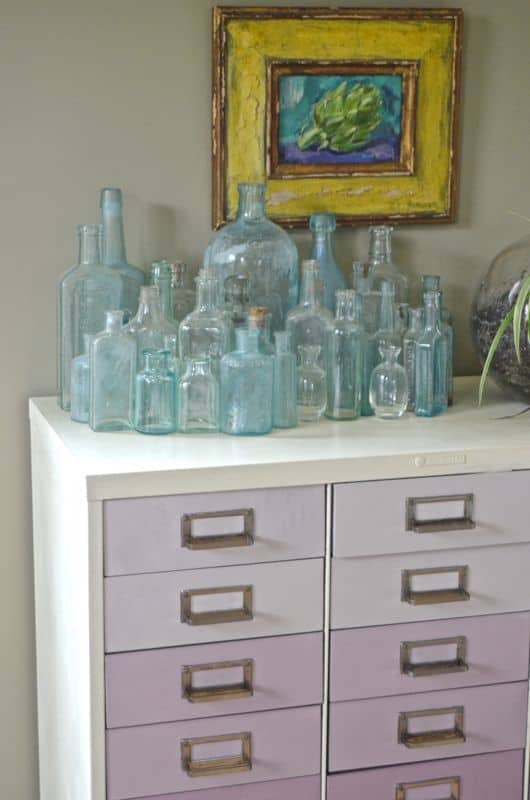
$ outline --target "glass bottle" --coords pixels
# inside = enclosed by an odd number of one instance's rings
[[[273,382],[273,358],[259,350],[259,334],[257,330],[248,330],[241,328],[236,331],[236,350],[222,357],[220,366],[221,412],[221,429],[224,433],[238,435],[256,435],[269,433],[272,428]]]
[[[210,359],[187,358],[185,367],[185,371],[178,383],[178,430],[184,433],[214,432],[219,430],[219,385],[216,377],[212,372]]]
[[[299,420],[305,422],[318,421],[326,409],[326,373],[318,364],[321,348],[317,345],[299,345],[299,352],[300,364],[298,368],[298,381],[297,400]]]
[[[245,274],[235,274],[228,276],[224,282],[224,290],[225,310],[234,330],[240,327],[245,327],[247,323],[249,302],[249,277]]]
[[[376,335],[377,347],[379,348],[386,343],[395,345],[396,347],[401,348],[401,337],[400,324],[395,303],[395,289],[394,284],[388,281],[382,281],[381,286],[381,296],[379,316],[379,325]]]
[[[326,349],[327,397],[326,416],[333,419],[354,419],[359,415],[360,409],[362,385],[362,348],[363,344],[360,325],[354,320],[354,298],[355,294],[353,290],[338,290],[336,294],[336,320],[326,333]]]
[[[450,311],[443,306],[443,294],[440,290],[441,278],[437,275],[422,275],[422,292],[435,291],[440,292],[441,314],[441,327],[447,338],[448,342],[448,405],[453,406],[454,388],[454,333],[452,315]]]
[[[371,286],[374,291],[380,291],[382,282],[386,281],[392,283],[395,289],[395,303],[407,303],[409,299],[409,285],[407,277],[397,269],[392,259],[391,238],[394,227],[384,226],[370,226],[369,231],[370,236],[369,249],[369,257],[371,281]]]
[[[310,258],[319,262],[319,274],[324,286],[324,304],[332,313],[335,308],[336,291],[345,288],[345,281],[336,260],[335,238],[336,222],[336,216],[332,213],[315,213],[310,216],[309,226],[312,233],[312,242]]]
[[[257,306],[252,306],[249,308],[247,324],[249,330],[256,330],[258,333],[258,343],[260,352],[264,353],[268,355],[273,355],[275,350],[274,346],[271,341],[271,322],[272,316],[267,307]]]
[[[174,318],[173,311],[173,268],[170,262],[164,259],[159,261],[152,262],[150,269],[150,284],[158,287],[160,296],[160,302],[164,316],[178,329],[178,321]]]
[[[196,297],[194,289],[189,285],[189,273],[187,265],[179,260],[171,262],[172,278],[173,318],[179,323],[194,309],[196,302]]]
[[[57,288],[57,384],[59,405],[66,411],[70,410],[71,371],[72,359],[83,353],[83,338],[85,334],[95,335],[105,327],[105,312],[109,309],[121,307],[123,295],[123,281],[120,275],[101,263],[99,246],[100,232],[100,225],[78,225],[79,251],[78,264],[60,275]]]
[[[273,379],[273,427],[278,428],[294,428],[298,423],[297,394],[297,374],[296,357],[291,349],[290,335],[285,331],[277,331],[275,335],[275,349]]]
[[[178,331],[178,326],[164,315],[162,308],[159,287],[150,285],[140,287],[140,298],[137,313],[128,323],[125,327],[125,331],[136,340],[137,350],[137,370],[141,370],[143,363],[143,350],[150,350],[169,349],[173,359],[177,359]]]
[[[103,231],[103,247],[102,252],[103,264],[119,272],[124,282],[123,306],[128,313],[126,317],[132,317],[136,313],[138,305],[140,287],[145,283],[145,275],[143,270],[129,264],[126,257],[125,242],[123,226],[123,210],[122,191],[118,188],[102,188],[100,195],[100,202],[101,220]]]
[[[369,270],[370,266],[368,262],[354,261],[352,263],[352,287],[357,293],[364,294],[370,291],[370,272]]]
[[[143,369],[136,374],[134,425],[135,429],[141,433],[158,435],[176,432],[177,399],[176,394],[176,377],[174,372],[170,367],[170,360],[171,354],[169,350],[160,349],[156,350],[143,350]]]
[[[440,293],[428,291],[424,295],[424,326],[421,334],[417,341],[416,360],[415,415],[431,417],[447,410],[448,398],[447,375],[448,344],[447,339],[441,328],[440,309]]]
[[[329,310],[321,305],[320,295],[318,290],[319,280],[319,263],[314,260],[307,260],[302,263],[302,279],[299,304],[288,313],[286,323],[286,329],[290,334],[293,348],[296,353],[300,354],[299,347],[307,345],[319,346],[319,365],[324,366],[324,351],[326,330],[333,321],[333,317]]]
[[[219,360],[230,350],[231,334],[231,328],[223,313],[218,307],[218,279],[210,274],[201,272],[196,280],[197,286],[197,304],[195,310],[182,320],[179,327],[179,341],[180,357],[183,361],[188,358],[201,359],[210,359],[212,371],[217,378],[219,374]]]
[[[136,369],[136,344],[126,332],[123,326],[124,313],[121,309],[106,312],[106,325],[104,330],[92,338],[90,344],[90,401],[89,424],[94,431],[113,431],[131,428],[133,424],[133,403],[134,381]]]
[[[370,403],[369,395],[370,381],[372,373],[379,360],[379,353],[377,335],[379,327],[380,309],[380,293],[369,292],[362,295],[356,295],[357,303],[362,303],[362,327],[364,331],[362,370],[361,402],[360,411],[361,416],[372,416],[374,412]]]
[[[268,307],[273,315],[272,324],[274,330],[284,327],[286,313],[296,304],[298,295],[298,254],[295,244],[284,230],[267,219],[265,211],[265,183],[243,183],[238,185],[239,203],[236,219],[216,232],[210,240],[204,256],[204,266],[215,269],[220,275],[223,286],[228,275],[246,273],[250,280],[250,301],[252,305],[262,305]]]
[[[409,400],[407,408],[408,411],[414,411],[415,405],[416,362],[417,341],[421,334],[423,329],[423,307],[409,309],[409,327],[403,338],[403,364],[407,373],[409,392]]]
[[[383,419],[398,419],[405,413],[408,403],[408,380],[405,368],[398,363],[398,357],[401,348],[391,343],[383,343],[380,348],[382,360],[372,373],[370,384],[370,401],[376,416]]]
[[[88,423],[89,417],[90,396],[89,389],[89,351],[91,336],[86,334],[83,336],[83,353],[75,357],[72,362],[71,369],[71,404],[70,415],[72,420],[83,423]]]

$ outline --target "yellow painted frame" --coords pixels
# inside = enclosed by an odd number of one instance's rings
[[[237,183],[266,180],[267,148],[267,70],[270,61],[355,61],[406,60],[420,63],[416,100],[415,171],[413,175],[369,175],[337,177],[285,177],[268,180],[267,211],[271,218],[287,227],[305,225],[310,214],[317,211],[335,212],[339,224],[392,221],[407,222],[453,222],[455,218],[457,179],[456,145],[458,125],[460,56],[463,12],[459,9],[356,9],[215,7],[214,12],[213,185],[213,219],[216,227],[235,217],[237,202]]]

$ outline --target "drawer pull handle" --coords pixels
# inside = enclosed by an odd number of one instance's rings
[[[181,546],[193,550],[206,550],[248,546],[253,545],[254,541],[255,518],[253,509],[240,509],[227,511],[207,512],[199,512],[181,515]],[[243,517],[243,531],[235,533],[226,533],[198,536],[193,536],[193,522],[197,520],[210,519],[234,518]]]
[[[406,530],[421,534],[426,533],[436,533],[473,530],[476,526],[473,518],[474,494],[463,494],[461,495],[453,495],[433,497],[424,497],[406,498]],[[439,504],[443,503],[463,503],[463,515],[456,517],[448,517],[436,519],[417,520],[416,515],[418,505]]]
[[[412,605],[428,605],[442,603],[466,601],[470,600],[470,595],[468,591],[468,566],[453,566],[449,567],[415,569],[411,570],[407,569],[402,570],[402,579],[401,600]],[[413,578],[422,576],[448,574],[457,573],[458,579],[458,585],[453,588],[448,588],[425,590],[413,590],[412,585]]]
[[[253,696],[253,662],[250,658],[238,661],[230,661],[182,667],[182,696],[190,702],[210,702],[242,699]],[[239,683],[193,687],[193,676],[198,673],[202,673],[214,670],[227,670],[230,669],[243,669],[243,680]]]
[[[210,737],[187,739],[181,741],[181,761],[183,770],[192,778],[201,778],[250,771],[252,767],[252,756],[251,733],[246,732],[237,734],[228,734]],[[241,753],[237,755],[193,759],[193,747],[222,744],[228,742],[241,742]]]
[[[400,670],[402,675],[407,675],[411,677],[430,677],[438,675],[463,672],[469,669],[466,659],[467,640],[463,635],[450,638],[402,642],[400,650]],[[411,657],[413,649],[438,647],[456,645],[456,655],[454,659],[419,662],[412,662]]]
[[[220,587],[211,589],[194,589],[181,592],[181,622],[191,625],[209,625],[253,620],[253,588],[250,584],[246,586]],[[201,611],[194,611],[191,606],[194,598],[220,595],[235,594],[239,592],[242,596],[242,607],[236,608]]]
[[[419,711],[403,712],[399,714],[398,727],[398,742],[411,749],[464,743],[466,739],[463,729],[464,719],[464,706],[455,707]],[[412,732],[408,729],[410,721],[415,719],[450,715],[454,716],[454,724],[452,728],[437,729],[428,731]]]
[[[446,800],[460,800],[461,796],[461,782],[459,776],[439,779],[408,783],[401,783],[396,786],[396,791],[395,800],[412,800],[410,794],[407,798],[407,792],[410,790],[421,789],[442,786],[446,787],[450,790],[450,794]]]

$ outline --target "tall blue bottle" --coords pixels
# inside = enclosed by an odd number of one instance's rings
[[[102,188],[100,196],[101,221],[103,230],[103,239],[102,258],[105,265],[117,271],[122,277],[124,284],[123,308],[126,309],[126,321],[136,314],[139,298],[139,291],[145,280],[144,271],[127,263],[123,225],[123,210],[122,191],[118,188]]]
[[[447,362],[448,358],[448,343],[446,335],[442,332],[441,321],[440,296],[438,292],[427,291],[424,295],[424,325],[422,333],[418,339],[416,352],[415,415],[431,417],[446,411],[448,406],[448,384],[447,380],[448,372]]]
[[[422,275],[422,289],[424,293],[427,291],[435,291],[440,292],[441,316],[441,327],[448,340],[448,404],[450,407],[453,403],[454,387],[454,334],[452,314],[443,304],[443,294],[440,290],[441,279],[439,275]]]
[[[312,244],[310,258],[319,262],[319,274],[324,290],[324,304],[332,313],[335,309],[336,291],[344,289],[346,285],[336,259],[335,240],[336,218],[334,213],[313,213],[310,218],[310,229],[312,233]]]
[[[286,331],[275,332],[275,347],[273,381],[273,427],[278,428],[288,428],[295,427],[298,423],[297,394],[297,385],[298,379],[296,357],[291,349],[290,336]]]
[[[90,343],[90,396],[89,425],[95,431],[113,431],[131,428],[133,424],[134,380],[136,369],[136,346],[134,341],[125,331],[123,327],[124,313],[121,309],[106,312],[106,329],[93,337]]]
[[[359,416],[362,390],[363,337],[361,329],[354,316],[354,290],[339,290],[336,294],[336,320],[326,333],[326,349],[327,395],[326,416],[332,419],[354,419]]]
[[[272,428],[273,386],[273,357],[259,351],[259,335],[257,330],[236,329],[236,350],[224,356],[221,360],[220,371],[221,383],[221,429],[224,433],[239,435],[256,435],[269,433]]]

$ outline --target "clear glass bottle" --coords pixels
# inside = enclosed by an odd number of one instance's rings
[[[83,338],[85,334],[95,335],[105,327],[105,312],[109,309],[120,307],[123,299],[123,281],[120,275],[101,263],[99,246],[100,232],[100,225],[79,225],[78,229],[79,247],[79,262],[60,276],[57,287],[57,379],[58,401],[62,409],[70,411],[71,370],[72,359],[83,353]]]
[[[286,313],[296,304],[298,295],[298,254],[295,244],[284,230],[267,219],[265,211],[265,183],[244,183],[238,185],[239,205],[236,219],[216,232],[210,240],[204,256],[204,266],[215,269],[220,275],[223,286],[228,275],[246,273],[250,279],[250,304],[267,306],[273,315],[272,325],[274,331],[284,327]]]
[[[160,435],[176,432],[177,399],[176,392],[176,377],[174,372],[170,367],[171,354],[169,350],[163,349],[143,350],[143,368],[136,376],[134,419],[134,426],[137,431],[144,434]]]
[[[310,258],[319,262],[319,274],[324,286],[324,304],[332,313],[335,309],[336,291],[344,289],[346,284],[336,259],[335,237],[336,223],[336,216],[332,213],[315,213],[310,216],[309,226],[312,233],[312,242]]]
[[[186,264],[178,259],[170,263],[172,271],[172,280],[173,318],[179,323],[195,308],[196,302],[196,295],[195,291],[190,285],[188,268]]]
[[[178,430],[184,433],[191,433],[214,432],[219,430],[219,384],[217,378],[212,372],[210,360],[204,359],[188,358],[185,365],[185,371],[178,383]]]
[[[364,332],[364,342],[363,347],[362,370],[361,404],[360,411],[361,416],[372,416],[374,412],[370,403],[369,395],[370,381],[373,370],[380,360],[377,336],[379,328],[381,293],[369,292],[362,295],[357,295],[357,302],[362,302],[362,325]]]
[[[415,405],[416,362],[417,341],[421,334],[423,329],[423,307],[409,309],[409,327],[403,338],[403,364],[407,373],[409,389],[409,400],[407,408],[408,411],[414,411]]]
[[[235,332],[238,327],[245,327],[247,324],[250,295],[249,279],[247,274],[236,274],[228,276],[224,282],[224,291],[225,309]]]
[[[440,290],[441,278],[437,275],[422,275],[422,289],[423,293],[430,291],[440,292],[441,314],[441,327],[447,338],[448,342],[448,405],[452,407],[454,398],[454,334],[452,314],[443,304],[443,294]]]
[[[273,382],[273,358],[259,350],[259,331],[241,328],[236,331],[236,350],[222,357],[220,366],[221,412],[221,429],[224,433],[236,435],[257,435],[269,433],[272,428]]]
[[[446,411],[448,406],[447,366],[448,352],[448,341],[442,330],[441,323],[440,296],[438,292],[427,291],[424,295],[424,326],[421,334],[417,341],[416,360],[415,407],[415,415],[431,417]]]
[[[271,341],[271,325],[272,317],[268,308],[261,306],[250,306],[248,313],[247,326],[249,330],[256,330],[258,334],[259,351],[268,355],[273,355],[275,351],[274,346]]]
[[[302,263],[302,278],[299,304],[288,313],[286,323],[286,330],[290,333],[293,349],[296,353],[300,355],[299,347],[308,345],[319,346],[319,365],[324,367],[324,351],[326,331],[333,321],[333,317],[329,310],[322,306],[318,289],[319,283],[319,263],[314,260],[307,260]]]
[[[377,346],[379,350],[383,344],[392,344],[401,349],[402,344],[400,327],[401,323],[398,317],[395,301],[395,287],[393,283],[385,280],[381,284],[381,299],[379,315],[379,324],[376,336]]]
[[[90,400],[89,425],[95,431],[113,431],[127,429],[133,427],[134,382],[136,367],[136,344],[126,332],[123,326],[124,313],[121,309],[106,312],[106,325],[104,330],[92,338],[90,344]]]
[[[327,396],[326,416],[332,419],[354,419],[359,416],[362,390],[362,358],[363,338],[360,326],[355,320],[354,309],[355,292],[351,290],[338,290],[336,294],[336,320],[326,333],[326,350]]]
[[[299,356],[297,401],[299,421],[305,422],[318,421],[326,409],[326,372],[319,366],[320,346],[316,345],[299,345]]]
[[[70,415],[72,420],[83,423],[88,423],[89,417],[90,397],[89,386],[89,352],[91,337],[90,335],[84,335],[83,340],[83,353],[73,359],[71,367],[71,402]]]
[[[392,259],[391,237],[394,227],[384,226],[370,226],[369,231],[370,236],[369,249],[369,258],[371,281],[371,286],[374,291],[381,291],[381,284],[385,281],[392,283],[395,289],[395,303],[409,303],[409,283],[407,277],[398,270]]]
[[[137,349],[137,370],[141,370],[143,363],[143,350],[150,350],[169,349],[173,358],[177,358],[178,334],[178,328],[175,323],[167,319],[164,314],[162,308],[158,286],[141,286],[140,291],[140,299],[136,315],[128,323],[125,327],[125,331],[136,341]]]
[[[117,271],[122,277],[124,284],[123,307],[126,311],[126,318],[130,318],[136,313],[138,305],[140,287],[145,283],[145,274],[141,269],[128,263],[126,258],[125,241],[123,226],[123,208],[122,191],[118,188],[102,188],[100,195],[100,202],[101,220],[103,231],[103,241],[102,258],[105,265]]]
[[[298,423],[297,394],[297,372],[296,357],[291,349],[290,335],[285,331],[277,331],[275,335],[275,348],[273,382],[273,428],[289,428],[296,427]]]
[[[219,376],[219,363],[222,356],[229,352],[231,340],[231,327],[224,314],[218,307],[218,278],[202,271],[196,279],[197,287],[197,304],[195,310],[182,320],[179,327],[179,341],[180,357],[183,361],[189,358],[200,359],[210,359],[213,374]]]
[[[152,262],[150,269],[150,284],[158,287],[160,295],[160,302],[164,316],[173,324],[178,332],[178,321],[174,318],[173,311],[173,268],[171,263],[165,259],[158,261]]]
[[[370,401],[376,416],[382,419],[398,419],[405,413],[408,403],[408,382],[406,370],[398,362],[399,353],[401,348],[389,343],[383,343],[380,348],[382,361],[373,371],[370,383]]]

